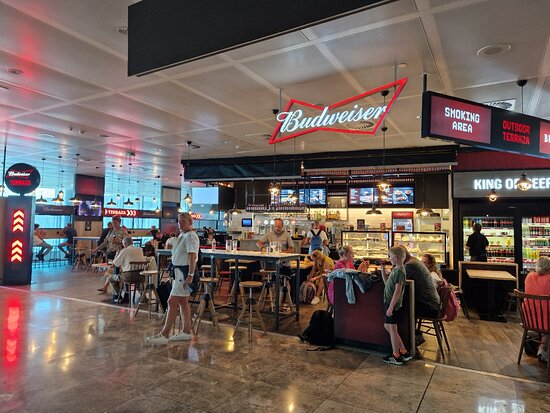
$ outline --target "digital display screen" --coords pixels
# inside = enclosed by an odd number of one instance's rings
[[[299,194],[299,202],[310,205],[326,205],[327,200],[326,199],[326,190],[323,188],[312,188],[308,189],[300,189]]]
[[[78,205],[77,215],[79,216],[90,217],[100,217],[102,212],[101,203],[100,201],[96,201],[96,204],[100,206],[92,209],[92,205],[94,201],[88,200],[84,201]]]
[[[390,205],[414,205],[414,187],[391,187],[383,193],[379,202],[380,195],[378,188],[367,187],[369,188],[349,188],[349,206],[368,206],[373,204]]]
[[[423,97],[422,120],[422,137],[433,137],[487,149],[518,153],[546,158],[550,158],[550,122],[539,118],[519,113],[432,92],[424,92]]]
[[[292,203],[292,200],[291,202],[290,197],[295,191],[295,189],[282,188],[280,194],[280,203]]]
[[[241,226],[244,227],[253,227],[252,218],[242,218],[242,221]]]

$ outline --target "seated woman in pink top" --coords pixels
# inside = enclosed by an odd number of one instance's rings
[[[550,257],[542,256],[537,260],[536,267],[536,271],[528,274],[525,280],[525,293],[529,294],[545,296],[550,296]],[[549,362],[548,341],[548,336],[543,334],[537,356],[539,360]],[[550,309],[546,309],[549,311],[543,312],[543,327],[546,329],[550,329],[550,322],[549,317]]]
[[[340,259],[334,264],[334,269],[355,269],[354,264],[354,256],[353,247],[349,245],[343,245],[338,251]],[[334,287],[333,282],[330,282],[328,286],[328,300],[331,305],[334,301]]]

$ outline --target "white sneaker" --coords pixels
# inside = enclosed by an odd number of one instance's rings
[[[317,296],[313,298],[311,302],[312,305],[316,305],[317,304],[321,301],[319,297],[317,297]]]
[[[169,339],[164,336],[160,333],[155,335],[147,337],[146,336],[145,342],[149,344],[155,344],[164,345],[169,343]]]
[[[192,335],[184,332],[181,332],[181,333],[174,335],[169,338],[170,341],[188,341],[192,339]]]

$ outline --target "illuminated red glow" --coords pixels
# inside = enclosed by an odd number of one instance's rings
[[[13,212],[12,217],[12,233],[18,232],[23,233],[25,224],[25,213],[23,209],[18,209]],[[17,239],[11,243],[10,258],[10,262],[23,262],[23,249],[24,245],[22,241]]]
[[[7,303],[6,331],[4,348],[5,350],[5,360],[9,365],[17,361],[18,351],[18,343],[21,314],[21,310],[19,301],[12,298]]]

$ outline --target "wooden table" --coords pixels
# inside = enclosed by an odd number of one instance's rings
[[[243,265],[250,264],[258,261],[256,260],[248,260],[242,259],[244,260],[238,260],[239,264],[245,264]],[[233,264],[237,261],[234,259],[227,259],[223,261],[231,264]]]
[[[238,251],[234,252],[222,250],[201,249],[203,254],[211,258],[211,277],[214,277],[214,265],[215,259],[235,259],[235,267],[238,268],[239,262],[243,260],[263,261],[275,264],[275,285],[279,287],[280,281],[280,268],[283,261],[296,261],[297,274],[300,268],[300,254],[294,253],[270,253],[255,251]],[[299,321],[299,277],[295,276],[295,286],[294,284],[295,313],[288,315],[295,315],[295,319]],[[275,331],[279,330],[280,311],[279,306],[280,288],[275,288]],[[239,290],[238,285],[239,281],[236,268],[234,285],[234,296],[233,305],[236,309],[238,302],[238,294]]]
[[[508,272],[503,270],[490,270],[470,269],[466,269],[466,273],[469,278],[487,280],[488,288],[488,310],[487,319],[491,321],[506,321],[497,315],[495,299],[495,281],[502,281],[515,282],[517,286],[517,278]]]

